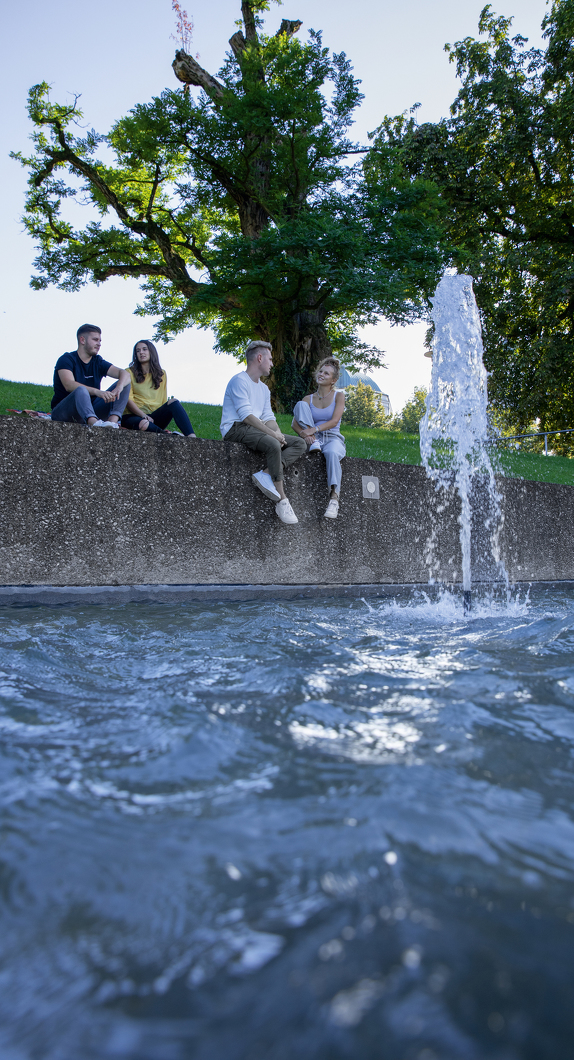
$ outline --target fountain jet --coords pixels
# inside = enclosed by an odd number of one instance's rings
[[[420,444],[422,460],[428,475],[436,484],[437,489],[456,490],[460,498],[461,512],[459,519],[462,560],[462,581],[464,609],[467,614],[471,606],[471,540],[474,492],[479,476],[482,484],[486,483],[488,494],[484,523],[488,532],[491,553],[499,575],[507,584],[507,577],[498,552],[498,535],[501,521],[500,500],[487,447],[487,374],[483,362],[483,349],[480,319],[473,291],[472,277],[448,270],[439,283],[432,301],[434,329],[431,385],[426,404],[426,413],[420,424]]]

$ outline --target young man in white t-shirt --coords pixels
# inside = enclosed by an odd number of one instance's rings
[[[267,468],[252,475],[252,482],[269,498],[276,502],[275,511],[281,521],[288,524],[296,524],[298,520],[285,493],[283,483],[283,470],[307,451],[306,443],[302,438],[282,434],[271,409],[269,388],[260,381],[263,376],[268,377],[273,366],[271,344],[258,340],[250,342],[246,350],[247,369],[232,377],[226,389],[223,405],[221,427],[222,436],[226,441],[241,442],[253,450],[263,452],[267,458]]]

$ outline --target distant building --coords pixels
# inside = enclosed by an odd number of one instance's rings
[[[351,375],[345,368],[341,367],[338,383],[339,388],[345,388],[349,386],[356,386],[360,382],[364,385],[368,386],[374,391],[380,394],[383,407],[386,415],[388,416],[392,415],[392,408],[389,396],[385,393],[381,392],[380,388],[374,380],[366,374],[362,373]]]

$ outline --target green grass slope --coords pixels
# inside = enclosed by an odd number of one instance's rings
[[[353,457],[419,466],[421,462],[418,436],[376,429],[359,428],[344,426],[347,454]],[[495,456],[496,471],[507,476],[560,484],[574,485],[574,460],[559,456],[546,457],[536,454],[499,452]],[[5,415],[9,408],[49,411],[53,387],[0,380],[0,415]],[[209,439],[220,439],[221,406],[183,402],[198,436]],[[283,431],[291,434],[291,416],[279,415],[277,419]]]
[[[51,399],[53,394],[53,387],[27,383],[14,382],[0,379],[0,414],[5,415],[9,408],[20,409],[29,409],[49,412]]]

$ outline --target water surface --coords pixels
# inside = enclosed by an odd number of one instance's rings
[[[0,615],[0,693],[2,840],[0,856],[1,1060],[483,1060],[561,1060],[573,1056],[574,831],[572,792],[574,733],[574,594],[564,590],[539,590],[507,607],[484,605],[466,619],[455,600],[429,603],[421,596],[392,604],[323,600],[301,603],[3,609]]]

